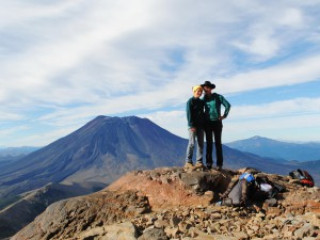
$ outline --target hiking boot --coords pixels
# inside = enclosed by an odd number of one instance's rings
[[[217,170],[220,171],[222,170],[222,166],[217,166]]]
[[[204,166],[202,162],[198,162],[195,164],[195,168],[204,168]]]
[[[187,162],[186,164],[185,162],[184,168],[187,169],[192,169],[193,167],[193,163],[191,162]]]
[[[207,169],[210,170],[212,169],[212,165],[208,164],[207,165]]]

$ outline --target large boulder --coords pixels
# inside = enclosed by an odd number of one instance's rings
[[[108,191],[101,191],[101,192],[86,196],[74,198],[57,202],[51,205],[39,216],[32,222],[14,236],[11,240],[34,239],[67,239],[82,235],[98,232],[101,236],[107,233],[111,235],[110,225],[112,225],[126,219],[130,219],[150,210],[150,208],[146,197],[139,196],[133,192],[127,192],[119,194]],[[120,230],[124,232],[134,232],[130,227],[121,225],[116,225],[111,229],[127,229],[126,231]]]
[[[129,173],[119,179],[109,186],[107,189],[111,191],[124,192],[129,190],[132,191],[136,191],[143,195],[148,197],[150,206],[154,209],[158,209],[179,206],[207,206],[211,204],[218,198],[218,194],[224,191],[231,179],[230,174],[225,174],[221,172],[213,170],[211,171],[186,171],[181,168],[160,168],[153,170],[137,171]]]

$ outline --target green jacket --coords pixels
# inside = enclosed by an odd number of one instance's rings
[[[186,111],[188,124],[189,128],[196,127],[203,127],[204,123],[204,102],[202,99],[198,98],[191,97],[187,102],[186,107]]]
[[[218,121],[220,116],[221,116],[221,105],[223,105],[225,109],[224,112],[223,116],[226,118],[230,110],[231,106],[230,104],[223,96],[216,93],[214,93],[210,96],[209,97],[205,95],[203,99],[205,104],[205,121],[207,122],[211,122]]]

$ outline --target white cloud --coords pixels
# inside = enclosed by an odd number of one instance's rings
[[[286,10],[283,15],[282,18],[278,19],[279,23],[283,24],[283,25],[295,28],[300,28],[302,25],[304,21],[303,19],[304,17],[299,9],[295,8],[290,8]]]
[[[47,131],[40,133],[36,133],[23,135],[16,139],[8,138],[10,139],[3,139],[2,142],[7,146],[11,146],[15,147],[23,146],[27,144],[29,146],[38,146],[42,147],[47,145],[58,139],[67,135],[76,130],[78,129],[73,126],[69,127],[65,126],[62,128],[57,129],[53,130],[49,129]],[[28,128],[23,127],[21,128],[10,129],[4,133],[8,134],[7,135],[15,132],[18,131],[24,132],[24,130],[28,130]],[[0,133],[1,133],[5,131],[0,131]]]
[[[320,104],[320,98],[298,98],[282,101],[278,101],[265,104],[254,105],[248,106],[237,106],[232,109],[232,117],[241,121],[241,119],[248,119],[252,118],[255,119],[281,117],[289,116],[290,117],[297,115],[302,115],[319,114]]]
[[[7,112],[7,110],[2,110],[0,107],[0,121],[10,121],[21,120],[25,117],[21,114],[11,112]]]
[[[234,42],[233,45],[244,51],[248,53],[253,54],[258,57],[260,61],[261,60],[267,59],[275,55],[278,51],[280,46],[278,40],[272,36],[272,35],[265,32],[264,32],[260,34],[259,34],[253,38],[250,42],[246,43],[240,42]]]
[[[270,136],[274,135],[288,139],[292,138],[296,138],[295,141],[300,139],[296,137],[298,129],[300,126],[307,131],[300,130],[299,135],[304,135],[303,140],[308,140],[308,136],[306,132],[310,135],[310,140],[318,140],[317,133],[320,127],[320,115],[319,111],[320,107],[320,98],[310,99],[312,98],[299,98],[291,100],[280,101],[259,105],[236,106],[231,109],[229,116],[224,122],[224,137],[229,140],[242,139],[256,135]],[[140,115],[140,116],[149,118],[157,124],[182,137],[187,138],[187,122],[184,110],[174,111],[161,111],[153,113]],[[273,134],[269,134],[271,130]]]
[[[147,114],[141,114],[138,116],[143,117],[144,117],[149,119],[158,125],[175,134],[181,137],[186,138],[188,137],[186,114],[184,111],[160,111],[156,112]]]
[[[320,72],[318,65],[320,60],[320,56],[316,55],[278,65],[267,68],[260,70],[254,70],[249,72],[241,73],[231,77],[222,79],[218,82],[221,87],[222,91],[231,93],[238,92],[242,92],[266,88],[281,86],[286,86],[313,81],[319,80]]]
[[[273,102],[267,104],[243,106],[237,106],[232,108],[225,125],[225,135],[226,141],[232,141],[236,139],[243,139],[257,135],[273,138],[300,141],[319,141],[318,133],[320,129],[320,115],[319,111],[320,107],[320,98],[310,99],[312,98],[298,98],[290,100]]]
[[[3,129],[0,129],[0,141],[3,143],[0,145],[11,146],[15,145],[15,143],[17,139],[12,138],[8,137],[19,133],[19,132],[24,131],[28,129],[29,129],[29,127],[25,125],[19,125],[21,126],[7,127]],[[26,144],[27,143],[29,142],[25,141],[24,143],[18,144],[21,146]]]
[[[305,44],[314,44],[319,38],[319,15],[312,13],[319,6],[316,2],[296,1],[273,2],[266,4],[249,0],[241,1],[206,1],[196,2],[191,0],[137,1],[68,1],[42,2],[14,0],[3,4],[0,10],[0,32],[3,37],[0,41],[0,102],[6,115],[1,120],[14,121],[22,117],[53,127],[67,127],[78,126],[97,115],[121,115],[129,112],[147,112],[155,120],[182,134],[183,128],[160,119],[170,116],[180,122],[184,118],[180,111],[173,113],[163,109],[182,106],[190,95],[190,87],[205,80],[213,80],[217,85],[217,90],[223,94],[241,93],[258,89],[289,85],[318,80],[319,72],[318,63],[320,59],[318,52],[314,51],[312,56],[306,54],[297,59],[286,59],[286,55],[295,54],[293,50],[301,41]],[[278,62],[276,67],[272,61],[275,57]]]
[[[85,1],[57,1],[53,4],[51,3],[47,4],[40,2],[32,4],[31,2],[15,0],[10,1],[2,2],[0,12],[0,27],[10,27],[23,24],[23,23],[37,19],[42,18],[47,19],[54,16],[59,16],[63,13],[65,13],[75,7],[80,3]]]
[[[138,1],[128,3],[120,2],[111,4],[103,1],[95,1],[89,4],[79,0],[76,4],[69,4],[61,2],[56,5],[42,5],[23,7],[20,20],[24,19],[41,20],[35,24],[24,25],[25,31],[37,33],[29,40],[36,42],[12,59],[4,58],[1,79],[12,79],[9,83],[4,85],[9,94],[2,94],[8,98],[17,95],[23,100],[32,104],[43,101],[59,104],[67,104],[77,102],[99,101],[97,93],[114,95],[118,92],[129,93],[134,86],[138,89],[149,91],[155,81],[169,83],[167,79],[185,76],[187,72],[199,79],[209,76],[218,71],[227,59],[220,47],[226,39],[235,37],[231,31],[239,32],[236,23],[248,23],[248,30],[249,44],[242,43],[247,50],[259,55],[273,56],[279,50],[278,39],[273,35],[275,26],[272,18],[266,16],[275,9],[248,1],[243,5],[230,1],[227,5],[216,2],[207,1],[197,4],[192,1],[183,1],[184,8],[181,8],[182,1],[174,3],[166,1],[161,3],[154,1],[142,4]],[[159,67],[163,64],[170,61],[164,51],[180,46],[185,52],[185,63],[181,65],[180,71],[170,74],[165,74]],[[290,7],[286,9],[282,4],[276,13],[280,14],[284,9],[286,14],[283,21],[287,24],[302,21],[301,13],[297,9]],[[257,5],[258,11],[251,11],[247,6],[252,4]],[[256,22],[249,22],[259,14],[263,16]],[[30,15],[29,9],[36,8],[35,15]],[[16,9],[22,9],[21,2],[16,2]],[[241,35],[235,38],[242,39]],[[64,17],[64,21],[59,20]],[[213,10],[216,14],[212,15]]]
[[[199,82],[200,76],[193,79],[188,76],[186,78],[178,76],[176,80],[171,82],[166,85],[159,88],[155,87],[151,90],[147,92],[139,92],[123,96],[118,96],[102,99],[93,105],[75,107],[71,109],[65,108],[59,109],[52,113],[44,116],[40,119],[47,121],[57,121],[62,123],[80,119],[86,119],[100,114],[113,115],[133,111],[145,110],[152,111],[169,106],[180,106],[185,103],[187,99],[191,96],[191,86]],[[319,76],[320,72],[317,64],[320,60],[320,57],[314,57],[306,60],[296,62],[282,66],[273,67],[263,70],[259,70],[241,74],[228,79],[223,79],[217,82],[217,91],[223,93],[236,93],[271,87],[291,85],[315,80]],[[270,108],[278,108],[278,103],[274,103]],[[243,107],[249,109],[253,108],[258,109],[263,109],[258,107]]]
[[[26,49],[17,56],[13,58],[3,58],[1,75],[1,79],[10,79],[10,81],[3,82],[4,87],[10,94],[6,95],[15,96],[17,92],[20,97],[28,98],[31,102],[45,101],[63,104],[75,101],[81,101],[84,94],[91,96],[92,94],[88,88],[90,79],[80,82],[76,79],[67,79],[66,73],[71,70],[75,72],[75,68],[84,67],[83,61],[90,60],[90,55],[99,50],[105,44],[111,42],[118,37],[143,26],[146,21],[144,12],[144,8],[131,8],[133,4],[127,4],[125,8],[121,7],[121,14],[118,14],[120,10],[118,6],[110,8],[104,8],[82,9],[83,16],[88,22],[85,24],[83,19],[74,17],[63,26],[57,24],[60,30],[56,36],[52,34],[50,28],[54,26],[55,22],[43,23],[40,22],[37,31],[41,34],[47,34],[43,42],[33,45]],[[28,30],[32,31],[33,26],[26,26]],[[89,9],[89,13],[83,12]],[[52,31],[56,32],[57,28]],[[108,51],[104,53],[108,55]]]
[[[309,115],[289,116],[276,116],[272,118],[268,118],[264,119],[263,118],[251,120],[249,119],[241,121],[231,121],[231,117],[224,125],[224,133],[223,133],[225,141],[226,142],[248,138],[257,135],[263,136],[275,139],[280,139],[294,141],[319,141],[319,137],[318,135],[320,128],[320,114],[313,115]]]

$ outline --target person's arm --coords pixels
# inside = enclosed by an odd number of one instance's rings
[[[221,103],[224,107],[225,109],[224,113],[221,118],[221,120],[226,118],[228,116],[231,106],[231,104],[221,95],[220,94],[220,99]]]
[[[191,99],[187,101],[186,108],[186,113],[187,117],[188,125],[189,128],[193,128],[193,117],[191,109],[192,109],[192,101]]]
[[[227,188],[225,192],[223,194],[219,194],[221,199],[227,198],[229,194],[237,183],[238,183],[239,178],[238,174],[237,176],[234,176],[229,183]]]

